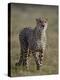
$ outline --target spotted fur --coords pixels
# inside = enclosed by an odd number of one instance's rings
[[[19,35],[19,39],[21,46],[21,54],[19,55],[21,55],[18,63],[17,64],[21,65],[22,63],[23,66],[27,66],[28,69],[28,67],[29,62],[28,61],[30,53],[32,53],[33,57],[34,56],[37,68],[37,70],[39,70],[41,65],[42,65],[43,56],[45,51],[46,43],[46,35],[47,23],[47,19],[42,17],[38,18],[36,20],[36,27],[34,29],[30,28],[25,28],[21,31]]]

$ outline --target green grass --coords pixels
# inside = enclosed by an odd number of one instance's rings
[[[56,6],[52,7],[54,6],[50,7],[52,6],[32,6],[34,5],[30,6],[28,4],[28,6],[16,4],[13,5],[12,3],[11,10],[11,76],[25,76],[40,75],[47,75],[54,74],[58,74],[58,7]],[[47,47],[47,51],[46,51],[44,56],[43,65],[38,72],[36,69],[36,65],[34,60],[32,56],[31,57],[29,69],[28,71],[21,66],[15,66],[15,63],[18,62],[20,55],[20,48],[19,37],[19,33],[24,27],[28,27],[32,26],[32,28],[34,28],[36,24],[35,20],[37,17],[41,17],[39,16],[44,16],[48,18],[48,22],[47,37],[47,42],[48,46]]]

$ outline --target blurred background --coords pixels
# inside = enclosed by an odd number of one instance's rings
[[[11,76],[24,76],[39,75],[47,75],[58,74],[58,6],[39,5],[23,4],[17,4],[19,3],[15,4],[17,3],[13,4],[15,3],[11,4]],[[39,16],[43,17],[42,16],[47,18],[48,19],[48,23],[47,36],[47,49],[44,56],[43,64],[39,71],[36,70],[36,65],[33,57],[31,54],[30,62],[29,71],[28,71],[22,68],[24,67],[21,66],[15,66],[15,63],[18,62],[18,61],[20,57],[20,51],[21,53],[20,49],[19,36],[20,31],[24,28],[26,27],[30,27],[35,28],[36,24],[36,18],[41,17]]]

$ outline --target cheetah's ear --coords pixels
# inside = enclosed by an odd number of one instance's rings
[[[36,18],[36,22],[38,22],[38,18]]]
[[[47,16],[46,18],[45,18],[47,22],[48,20]]]

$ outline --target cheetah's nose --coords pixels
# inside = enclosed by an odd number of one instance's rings
[[[43,27],[44,27],[44,25],[40,25]]]

